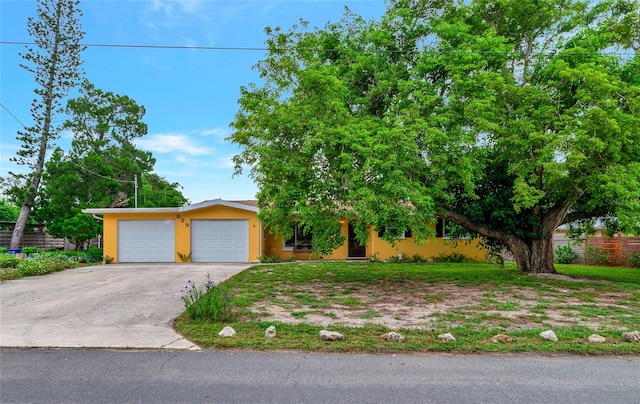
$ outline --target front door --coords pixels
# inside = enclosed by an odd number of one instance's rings
[[[359,243],[355,236],[353,225],[349,222],[348,229],[348,258],[366,258],[366,248]]]

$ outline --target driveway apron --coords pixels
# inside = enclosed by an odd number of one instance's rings
[[[189,280],[198,284],[204,283],[208,273],[214,282],[221,282],[249,267],[249,264],[121,264],[85,267],[67,270],[49,275],[9,281],[0,284],[0,347],[71,347],[199,349],[196,345],[185,339],[173,330],[174,319],[185,309],[179,293]]]

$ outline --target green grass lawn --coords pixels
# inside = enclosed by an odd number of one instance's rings
[[[511,264],[502,269],[490,264],[404,264],[357,262],[306,262],[254,266],[225,282],[225,288],[232,290],[235,318],[225,323],[193,320],[184,314],[176,321],[176,329],[191,341],[203,347],[378,352],[388,351],[545,352],[640,354],[640,344],[621,341],[621,332],[640,329],[640,269],[564,265],[556,265],[561,277],[545,277],[522,275]],[[324,342],[317,335],[321,329],[338,331],[346,335],[342,341]],[[393,330],[405,335],[404,343],[386,342],[380,335]],[[548,329],[554,330],[560,340],[556,343],[541,341],[539,333]],[[231,338],[218,337],[218,332],[227,324],[235,329],[238,336]],[[497,333],[509,334],[513,343],[492,343],[490,338]],[[457,342],[443,343],[436,336],[449,332],[457,338]],[[586,338],[595,332],[608,340],[604,343],[589,343]],[[274,324],[278,333],[276,338],[265,339],[264,330]]]

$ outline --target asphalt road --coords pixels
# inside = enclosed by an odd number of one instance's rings
[[[518,355],[387,354],[382,355],[330,354],[283,352],[192,351],[182,350],[84,350],[8,349],[0,349],[0,402],[5,403],[130,403],[408,403],[614,403],[637,403],[640,399],[640,357],[597,357]]]

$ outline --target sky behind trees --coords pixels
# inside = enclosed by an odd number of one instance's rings
[[[145,121],[149,126],[148,134],[137,143],[140,148],[151,151],[157,160],[155,171],[170,182],[179,182],[184,188],[183,193],[192,203],[216,198],[229,199],[254,199],[257,188],[247,176],[232,178],[233,166],[231,158],[237,151],[237,147],[223,140],[232,133],[228,126],[235,116],[240,86],[260,80],[252,66],[266,56],[264,50],[168,49],[162,47],[263,48],[266,37],[264,30],[265,26],[289,28],[303,19],[313,26],[323,27],[329,21],[336,22],[343,16],[345,6],[366,18],[377,18],[384,13],[385,4],[382,0],[338,1],[273,1],[161,0],[123,1],[82,0],[80,6],[84,15],[81,20],[86,35],[83,43],[103,45],[146,45],[141,48],[90,46],[83,53],[85,75],[96,87],[130,97],[146,108]],[[9,171],[23,172],[24,168],[9,161],[20,147],[15,135],[22,125],[31,126],[30,106],[35,86],[32,74],[19,67],[24,45],[1,43],[0,48],[0,100],[4,108],[0,108],[0,176],[6,177]],[[3,0],[0,4],[0,37],[2,42],[31,42],[26,29],[27,17],[35,16],[36,2],[24,0]],[[67,151],[70,146],[72,133],[63,133],[57,144]]]

